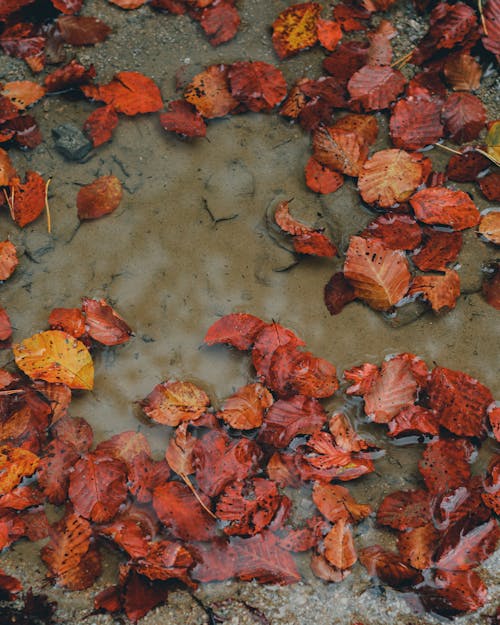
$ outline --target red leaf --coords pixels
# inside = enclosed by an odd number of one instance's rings
[[[365,30],[366,26],[358,20],[364,20],[369,19],[371,13],[363,8],[355,6],[353,2],[338,3],[334,8],[334,17],[340,22],[342,29],[346,32],[361,30]]]
[[[93,439],[93,432],[91,427],[87,421],[79,416],[74,418],[67,416],[63,416],[51,428],[52,435],[61,441],[66,441],[72,444],[76,448],[79,453],[86,453],[92,445]]]
[[[290,454],[275,452],[268,461],[266,469],[269,478],[278,484],[282,488],[289,486],[296,488],[300,485],[301,481],[300,477],[298,476],[295,464],[294,455]]]
[[[209,41],[212,46],[217,46],[230,40],[235,36],[240,25],[241,20],[237,10],[234,6],[231,0],[216,0],[203,10],[200,17],[200,23],[203,29],[208,36]]]
[[[389,213],[379,216],[373,221],[358,235],[368,239],[374,238],[381,240],[385,247],[391,249],[413,250],[420,244],[421,238],[421,228],[413,218],[408,215],[402,215]]]
[[[79,458],[79,454],[75,447],[67,441],[55,439],[46,446],[38,468],[38,482],[48,501],[53,504],[63,504],[67,498],[70,472]]]
[[[96,73],[93,65],[90,65],[88,69],[73,59],[70,63],[56,70],[44,78],[44,84],[48,92],[57,92],[92,82],[96,75]]]
[[[86,298],[82,298],[82,310],[85,315],[87,332],[91,338],[105,345],[117,345],[128,341],[133,332],[128,325],[105,300],[97,300]]]
[[[149,543],[149,553],[144,557],[139,559],[133,564],[136,571],[152,580],[156,580],[179,579],[191,587],[195,586],[188,576],[188,569],[193,565],[193,558],[189,551],[181,545],[167,540],[162,540]]]
[[[498,515],[500,515],[500,462],[497,455],[490,463],[483,484],[485,493],[480,494],[485,505],[492,510]]]
[[[152,492],[158,486],[165,483],[170,477],[170,470],[166,461],[153,461],[145,451],[140,451],[128,464],[128,490],[136,499],[137,503],[148,503],[152,498]]]
[[[11,193],[14,197],[12,204],[12,213],[15,221],[21,228],[35,220],[43,211],[45,207],[45,190],[46,184],[43,178],[37,172],[31,171],[26,171],[26,182],[22,184],[19,178],[15,177],[10,180],[10,185]]]
[[[97,147],[111,139],[114,130],[118,123],[118,116],[113,105],[107,105],[106,106],[100,107],[91,113],[84,123],[83,128],[84,131],[92,141],[94,147]]]
[[[279,346],[289,345],[290,347],[301,346],[305,344],[293,331],[286,328],[275,322],[271,324],[265,325],[255,338],[252,353],[252,362],[258,377],[264,379],[268,377],[272,358],[275,351]]]
[[[431,187],[419,191],[411,197],[410,203],[415,212],[416,218],[421,221],[428,224],[441,224],[450,226],[454,230],[462,230],[477,225],[480,220],[480,214],[474,203],[464,191],[448,189],[444,187]]]
[[[180,475],[189,475],[195,471],[192,463],[193,459],[193,451],[197,439],[187,432],[188,423],[184,422],[177,427],[174,436],[170,438],[165,455],[168,464],[174,472]]]
[[[357,555],[355,549],[351,528],[347,523],[345,519],[340,519],[335,524],[328,534],[325,537],[323,542],[324,548],[324,556],[329,564],[342,571],[349,569],[357,560]]]
[[[320,126],[313,132],[313,142],[314,158],[321,164],[334,171],[338,171],[344,174],[355,177],[359,175],[362,167],[365,162],[368,155],[368,145],[364,138],[359,133],[334,126],[326,127]]]
[[[406,80],[400,72],[388,66],[365,66],[352,75],[348,83],[347,88],[351,97],[354,102],[361,104],[366,111],[377,110],[382,110],[388,108],[392,101],[403,91]]]
[[[336,47],[342,37],[342,31],[339,23],[333,20],[326,20],[319,17],[316,22],[316,26],[319,42],[327,51],[333,51]]]
[[[118,207],[122,198],[122,185],[118,178],[113,175],[99,177],[90,184],[81,187],[78,193],[76,202],[78,211],[78,218],[81,220],[99,218],[112,212]]]
[[[287,87],[285,79],[281,71],[272,65],[259,61],[242,61],[231,64],[228,75],[231,93],[234,98],[246,105],[248,109],[255,112],[271,110],[283,100],[287,93]]]
[[[390,134],[392,142],[396,147],[408,150],[417,150],[440,140],[443,135],[444,130],[441,120],[441,101],[424,96],[410,96],[398,101],[393,108],[390,120]]]
[[[6,280],[11,276],[18,264],[17,252],[14,244],[7,240],[0,243],[0,280]]]
[[[443,105],[442,112],[442,118],[445,125],[445,131],[452,141],[460,144],[477,138],[480,132],[484,128],[486,121],[486,110],[483,104],[479,98],[471,93],[463,92],[459,92],[450,94]]]
[[[465,612],[472,612],[483,606],[487,599],[488,591],[478,574],[474,571],[443,571],[437,570],[434,575],[426,585],[419,587],[418,592],[423,603],[426,608],[444,616],[453,616]]]
[[[71,16],[60,16],[56,22],[62,37],[65,42],[75,46],[92,45],[106,40],[112,29],[104,22],[94,17],[88,16]]]
[[[457,300],[460,295],[460,282],[459,275],[454,270],[446,269],[444,275],[421,275],[414,278],[410,286],[408,295],[420,295],[431,304],[432,310],[438,313],[445,309],[450,310],[454,308]]]
[[[357,236],[352,236],[350,242],[344,266],[344,274],[354,288],[356,296],[365,301],[376,310],[387,310],[400,301],[407,292],[410,281],[410,274],[407,261],[403,253],[397,250],[390,250],[377,240],[367,240]]]
[[[400,553],[404,561],[409,565],[419,570],[424,570],[433,567],[433,556],[439,541],[439,533],[434,527],[432,523],[429,523],[399,534],[397,545]]]
[[[469,462],[472,451],[472,445],[464,439],[450,440],[442,439],[428,444],[419,463],[419,470],[423,477],[426,485],[430,492],[434,494],[443,493],[450,489],[458,487],[466,483],[470,477],[470,467]]]
[[[109,456],[117,460],[124,462],[127,466],[132,464],[135,458],[140,454],[145,454],[149,457],[151,453],[151,449],[147,438],[141,433],[130,430],[121,432],[99,443],[93,453],[105,456]]]
[[[497,0],[489,0],[485,8],[483,13],[485,28],[482,37],[483,46],[489,51],[496,55],[497,61],[500,57],[500,2]]]
[[[345,451],[356,452],[362,451],[370,448],[366,441],[360,437],[354,429],[349,420],[343,413],[334,413],[330,419],[329,424],[329,429],[334,439],[336,445]]]
[[[461,53],[448,56],[445,61],[443,71],[447,81],[454,91],[470,91],[477,90],[480,86],[482,71],[481,65],[468,53]]]
[[[424,237],[424,243],[420,250],[412,256],[412,260],[417,267],[422,271],[445,271],[447,264],[453,262],[457,257],[462,247],[463,239],[461,232],[447,232],[428,227],[424,227],[423,231]]]
[[[353,74],[363,67],[368,62],[368,52],[369,46],[367,41],[356,41],[354,40],[341,43],[332,54],[326,57],[323,61],[323,69],[337,79],[342,85],[346,85]]]
[[[392,437],[415,432],[424,434],[439,435],[439,428],[435,414],[431,411],[419,406],[415,406],[409,405],[401,410],[388,424],[388,436]]]
[[[500,536],[500,531],[496,520],[492,519],[485,523],[471,528],[471,521],[467,518],[457,524],[450,527],[444,535],[435,556],[435,566],[443,570],[460,571],[469,570],[476,567],[484,560],[491,556],[495,550]]]
[[[313,467],[322,471],[327,471],[341,467],[346,467],[352,463],[352,458],[351,453],[340,448],[336,445],[332,435],[324,431],[314,432],[307,442],[305,448],[309,451],[304,456],[304,460]]]
[[[208,395],[201,389],[189,382],[168,381],[161,384],[156,385],[151,393],[141,402],[141,406],[147,416],[155,421],[164,425],[177,426],[183,421],[192,421],[201,417],[210,402]]]
[[[280,546],[288,551],[297,552],[307,551],[315,547],[322,538],[324,533],[330,528],[330,524],[323,519],[320,515],[307,519],[306,526],[298,529],[286,529],[286,533],[280,537]]]
[[[228,74],[230,66],[224,65],[211,65],[204,71],[196,75],[186,89],[184,95],[185,99],[194,106],[201,115],[208,119],[225,116],[233,111],[238,107],[239,103],[233,96],[229,90],[228,78]]]
[[[480,476],[475,476],[467,482],[467,484],[448,491],[434,498],[433,503],[433,520],[435,527],[441,531],[445,530],[467,517],[472,520],[477,524],[489,519],[490,515],[489,511],[483,504],[481,496],[483,492],[483,484]]]
[[[254,580],[260,583],[267,583],[284,585],[298,582],[301,578],[291,554],[279,546],[279,539],[269,531],[265,531],[250,538],[235,538],[231,541],[236,554],[235,566],[237,578],[244,581]]]
[[[0,307],[0,341],[7,341],[11,337],[12,333],[12,328],[10,320],[8,314],[4,308]]]
[[[289,201],[280,201],[277,207],[274,216],[277,224],[282,230],[292,235],[294,248],[298,253],[310,254],[320,256],[331,257],[335,255],[337,251],[335,247],[325,235],[320,230],[316,230],[298,221],[290,215],[289,208]]]
[[[354,367],[349,370],[344,370],[344,378],[350,382],[355,382],[351,386],[346,389],[346,394],[351,395],[366,395],[379,375],[379,369],[376,365],[369,363],[365,363],[358,367]]]
[[[479,179],[478,181],[481,191],[486,198],[491,201],[500,201],[500,172],[494,171]]]
[[[0,568],[0,594],[3,600],[14,600],[16,595],[23,589],[22,583],[15,577],[11,576],[7,574]]]
[[[156,488],[153,493],[153,506],[161,522],[166,525],[174,536],[183,540],[210,541],[216,536],[216,527],[214,519],[203,509],[191,491],[185,484],[171,481]],[[211,503],[206,499],[205,504]]]
[[[310,564],[311,570],[315,576],[325,581],[337,583],[343,581],[351,572],[349,569],[342,571],[332,566],[322,554],[313,553]]]
[[[325,286],[324,291],[324,301],[327,308],[331,315],[339,314],[347,304],[356,299],[354,289],[344,276],[344,272],[338,272],[333,275]]]
[[[196,545],[195,552],[197,562],[191,573],[193,579],[203,582],[220,581],[227,580],[235,576],[235,561],[236,555],[235,551],[229,543],[224,539],[218,538],[207,544],[200,543]]]
[[[424,180],[424,174],[422,164],[412,155],[402,150],[388,149],[378,151],[364,163],[360,173],[358,182],[360,194],[365,202],[377,205],[384,208],[390,208],[400,203],[405,202]]]
[[[281,500],[276,484],[263,478],[252,478],[244,481],[234,481],[225,488],[220,495],[216,509],[217,518],[229,523],[222,530],[228,535],[254,535],[259,533],[270,523],[277,511]]]
[[[249,430],[259,427],[262,423],[265,410],[271,406],[273,402],[273,398],[271,394],[265,387],[258,383],[245,386],[241,388],[233,395],[225,400],[221,409],[216,415],[233,428],[244,430]]]
[[[206,136],[206,125],[201,115],[192,104],[183,100],[169,102],[167,113],[160,113],[160,123],[165,130],[174,132],[189,137],[202,137]]]
[[[252,315],[244,313],[234,313],[225,316],[212,324],[205,335],[204,342],[209,345],[220,343],[226,343],[240,350],[247,350],[251,348],[257,336],[266,325],[262,320]]]
[[[237,479],[242,480],[254,474],[256,470],[262,453],[256,443],[248,439],[231,440],[226,434],[215,431],[210,431],[197,441],[193,453],[193,462],[196,472],[196,480],[203,492],[210,496],[216,496],[231,482]]]
[[[258,435],[258,439],[260,443],[271,445],[277,448],[284,448],[299,434],[311,434],[321,429],[326,422],[327,416],[321,405],[316,399],[299,395],[294,395],[288,399],[280,399],[271,406],[264,417],[264,421]]]
[[[311,156],[306,164],[305,173],[305,178],[308,188],[317,193],[325,194],[332,193],[342,186],[344,180],[342,175],[332,170],[318,162],[315,157]]]
[[[54,7],[60,11],[65,14],[71,14],[79,12],[81,9],[83,4],[83,0],[51,0]]]
[[[493,404],[488,407],[487,411],[488,417],[494,437],[500,443],[500,407]]]
[[[106,588],[94,596],[94,610],[99,611],[103,610],[112,613],[120,611],[122,608],[122,601],[120,587],[115,585]]]
[[[19,146],[32,149],[39,145],[42,141],[42,136],[39,130],[37,122],[31,115],[23,115],[10,120],[4,124],[2,130],[11,133],[13,140],[17,142]],[[27,172],[28,177],[29,179],[29,174],[35,172]],[[15,181],[17,178],[13,178],[11,182]]]
[[[81,310],[76,308],[56,308],[51,311],[48,321],[51,328],[66,332],[76,338],[80,338],[85,332],[85,318]]]
[[[117,518],[113,523],[99,528],[99,533],[110,538],[132,558],[137,558],[144,557],[148,552],[149,547],[147,538],[143,529],[132,519],[126,519]]]
[[[330,522],[335,523],[340,520],[348,521],[350,523],[356,523],[361,521],[372,513],[372,509],[370,505],[366,504],[359,504],[350,494],[347,488],[339,485],[323,484],[318,482],[314,486],[312,498],[317,507],[320,511]]]
[[[70,477],[69,498],[74,506],[76,513],[95,522],[105,522],[112,519],[127,496],[126,473],[123,463],[110,457],[93,454],[88,454],[77,462]]]
[[[6,151],[0,148],[0,186],[5,186],[9,185],[10,179],[16,175],[16,171]]]
[[[152,582],[146,578],[136,573],[132,570],[128,575],[123,590],[123,605],[125,613],[130,620],[135,623],[155,607],[166,601],[169,590],[164,584],[157,582]]]
[[[421,578],[419,571],[403,563],[398,555],[390,551],[386,551],[378,545],[375,545],[361,550],[359,553],[359,560],[366,568],[370,576],[379,578],[383,583],[396,588],[413,584]]]
[[[435,367],[432,373],[429,389],[429,405],[437,414],[440,425],[460,436],[475,436],[480,437],[484,435],[486,428],[486,408],[494,400],[489,389],[467,374],[442,367]]]
[[[145,113],[154,112],[160,110],[163,106],[160,90],[152,79],[138,72],[123,71],[116,74],[111,82],[105,85],[94,86],[92,85],[84,85],[80,88],[86,96],[93,99],[103,101],[109,105],[113,105],[116,111],[131,116],[141,113]]]
[[[381,503],[377,512],[377,522],[382,525],[386,525],[398,530],[405,530],[420,527],[427,524],[431,521],[431,511],[430,506],[431,500],[431,496],[426,490],[415,490],[411,491],[396,491],[386,496]]]
[[[493,264],[488,270],[483,279],[482,290],[483,295],[488,304],[500,311],[500,273],[498,264]]]
[[[326,360],[316,357],[308,352],[302,352],[289,344],[279,347],[274,351],[268,377],[268,386],[281,396],[288,396],[292,394],[300,394],[310,397],[323,398],[332,396],[338,388],[338,383],[335,366]]]
[[[447,178],[454,181],[465,182],[471,182],[475,181],[478,174],[489,167],[489,162],[487,158],[475,150],[465,147],[461,154],[453,154],[447,164],[446,173]]]

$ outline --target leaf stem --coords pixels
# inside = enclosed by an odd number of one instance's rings
[[[48,196],[48,190],[51,180],[51,178],[49,178],[46,183],[45,188],[45,206],[47,217],[47,230],[50,235],[51,232],[51,216],[49,207]]]
[[[461,152],[449,147],[443,144],[435,143],[433,145],[436,147],[440,148],[447,151],[458,155],[462,155],[462,153]]]
[[[205,505],[200,496],[194,487],[189,478],[185,473],[179,473],[180,476],[191,491],[204,510],[209,514],[212,518],[217,519],[216,515]]]

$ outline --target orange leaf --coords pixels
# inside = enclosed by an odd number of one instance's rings
[[[110,139],[114,130],[118,123],[118,116],[112,104],[97,108],[94,112],[92,112],[84,123],[83,128],[85,132],[92,140],[94,147],[101,145]]]
[[[44,81],[45,86],[48,92],[55,92],[69,89],[78,86],[92,82],[96,75],[94,66],[90,65],[88,69],[74,59],[70,63],[56,70],[47,76]]]
[[[360,561],[366,568],[370,576],[377,577],[384,583],[396,588],[402,586],[413,584],[421,578],[420,573],[413,568],[405,564],[397,554],[385,550],[378,545],[375,545],[361,550],[359,554]]]
[[[233,428],[243,430],[253,429],[258,427],[262,424],[264,411],[271,406],[273,402],[273,398],[271,394],[265,387],[258,383],[245,386],[241,388],[234,394],[225,400],[222,408],[216,415]]]
[[[365,162],[360,173],[358,182],[360,193],[364,201],[371,204],[377,204],[385,209],[397,204],[406,201],[423,181],[423,166],[408,153],[403,150],[391,149],[385,149],[377,152]]]
[[[233,313],[224,316],[210,326],[205,336],[204,341],[207,345],[211,345],[219,343],[226,343],[240,350],[247,350],[251,348],[256,338],[260,332],[266,325],[261,319],[252,315],[245,313]]]
[[[34,379],[42,379],[48,382],[62,382],[71,388],[89,390],[93,388],[94,367],[91,356],[84,344],[65,332],[56,329],[36,334],[13,347],[14,356],[17,366],[25,373]]]
[[[463,241],[463,235],[459,232],[447,232],[430,228],[423,228],[424,243],[420,250],[412,256],[413,263],[422,271],[445,271],[447,264],[454,261],[458,255],[461,249]]]
[[[136,9],[145,4],[147,0],[108,0],[113,4],[123,9],[130,10]]]
[[[81,220],[99,218],[114,211],[118,206],[122,198],[122,189],[121,182],[113,175],[99,177],[91,183],[82,187],[79,191],[76,200],[78,212],[78,218]]]
[[[324,556],[332,566],[340,570],[350,569],[357,560],[357,555],[354,546],[353,536],[350,528],[345,519],[339,519],[324,539]]]
[[[500,245],[500,211],[492,211],[482,215],[478,230],[481,235],[491,242],[497,245]]]
[[[210,402],[208,395],[202,390],[190,382],[186,382],[168,381],[157,385],[153,390],[141,403],[142,408],[148,417],[161,424],[177,427],[182,421],[195,420],[200,417],[208,406]]]
[[[433,567],[433,556],[438,544],[440,535],[431,522],[421,526],[400,534],[397,543],[398,549],[405,562],[416,569],[423,570]]]
[[[82,310],[85,316],[86,325],[86,329],[90,337],[102,344],[107,345],[116,345],[121,344],[129,340],[132,334],[132,330],[128,325],[105,300],[99,300],[83,298],[82,303]]]
[[[7,97],[21,112],[42,98],[45,94],[45,87],[31,81],[15,81],[13,82],[5,83],[1,89],[0,94]]]
[[[10,182],[11,194],[13,194],[12,209],[12,214],[15,221],[20,227],[23,227],[37,218],[43,211],[45,207],[45,194],[46,184],[43,178],[37,172],[31,171],[26,171],[26,183],[21,183],[20,179],[16,177],[12,178]]]
[[[228,76],[232,96],[242,103],[250,110],[255,112],[271,110],[283,100],[287,93],[287,84],[281,71],[272,65],[261,61],[241,61],[232,64],[229,69]]]
[[[183,100],[169,102],[167,113],[160,113],[160,124],[165,130],[189,137],[202,137],[206,136],[206,126],[205,122],[200,114],[192,104]]]
[[[370,515],[373,511],[370,505],[366,504],[360,504],[352,497],[347,488],[339,485],[325,484],[318,482],[314,486],[312,497],[314,502],[320,511],[330,522],[335,523],[340,520],[347,521],[354,523],[358,522]]]
[[[444,74],[448,83],[454,91],[473,91],[479,88],[482,74],[482,69],[479,63],[468,53],[461,53],[447,56],[444,65]]]
[[[173,471],[180,475],[189,475],[194,472],[193,459],[193,450],[197,440],[196,438],[187,432],[188,423],[184,422],[177,427],[174,436],[170,438],[165,455],[166,460]]]
[[[77,566],[82,558],[88,550],[90,546],[90,539],[92,535],[92,530],[88,521],[75,514],[71,514],[51,527],[50,533],[51,539],[49,543],[42,549],[41,556],[53,575],[58,576],[64,576]]]
[[[296,252],[300,253],[326,257],[333,257],[337,252],[336,248],[331,242],[320,230],[316,230],[299,222],[292,217],[289,212],[289,201],[283,201],[279,203],[275,212],[275,221],[280,228],[293,236],[293,244]]]
[[[5,341],[11,337],[12,333],[12,328],[10,320],[7,312],[4,308],[0,306],[0,341]]]
[[[357,134],[360,137],[369,145],[373,144],[377,139],[379,128],[377,120],[375,116],[366,114],[348,114],[336,121],[333,127],[337,129],[343,130]]]
[[[39,463],[39,457],[25,449],[12,447],[5,445],[0,448],[0,495],[4,495],[8,493],[20,483],[23,478],[32,475],[35,471]]]
[[[306,184],[313,192],[324,194],[332,193],[342,186],[344,179],[341,174],[332,170],[318,162],[314,156],[309,158],[309,159],[305,168],[305,174]]]
[[[235,36],[238,30],[241,20],[237,10],[233,3],[233,0],[219,0],[204,8],[201,14],[200,24],[207,35],[211,46],[217,46],[230,40]]]
[[[458,273],[451,269],[445,269],[444,275],[420,275],[415,277],[410,286],[409,295],[420,295],[431,304],[433,311],[440,312],[444,309],[450,310],[454,308],[457,300],[460,295],[460,279]]]
[[[14,244],[7,240],[0,242],[0,280],[6,280],[11,276],[18,264],[17,252]]]
[[[94,86],[92,85],[84,85],[80,88],[86,96],[96,100],[104,101],[107,104],[112,104],[117,112],[132,116],[141,113],[145,113],[154,112],[160,110],[163,106],[160,90],[152,79],[138,72],[124,71],[115,75],[111,82],[105,85]]]
[[[480,220],[480,214],[474,203],[464,191],[448,189],[444,187],[431,187],[419,191],[411,197],[410,203],[415,212],[416,219],[428,224],[437,224],[448,225],[454,230],[462,230],[477,225]]]
[[[0,147],[0,186],[7,186],[10,180],[16,173],[16,171],[12,164],[7,152]]]
[[[319,17],[316,22],[316,26],[319,42],[327,51],[333,51],[342,37],[342,31],[339,23],[333,20],[326,20]]]
[[[273,32],[272,41],[277,54],[282,59],[286,58],[306,48],[313,46],[318,41],[317,26],[317,21],[322,8],[320,4],[311,2],[306,2],[299,4],[293,5],[281,12],[272,25]]]
[[[320,127],[315,130],[313,134],[313,144],[314,156],[317,161],[333,170],[352,176],[358,176],[365,161],[368,155],[368,145],[362,136],[355,132],[332,126],[330,127]]]
[[[48,321],[50,328],[64,331],[79,339],[85,332],[85,318],[81,310],[76,308],[56,308],[51,311]]]
[[[364,300],[373,308],[377,310],[387,310],[401,300],[407,292],[411,278],[406,258],[402,252],[395,250],[390,250],[377,240],[368,240],[354,236],[350,242],[344,267],[344,274],[354,287],[356,296]]]
[[[228,77],[229,66],[225,65],[211,65],[204,71],[196,75],[186,89],[184,94],[184,98],[193,105],[202,116],[208,119],[213,118],[222,117],[228,114],[238,107],[239,103],[233,96],[229,90]]]

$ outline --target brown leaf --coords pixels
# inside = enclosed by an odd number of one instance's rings
[[[434,312],[438,313],[444,310],[450,310],[454,308],[457,300],[460,295],[460,279],[458,273],[451,269],[445,269],[444,275],[420,275],[415,277],[412,282],[408,294],[411,295],[421,295],[424,299],[430,303]]]
[[[454,230],[462,230],[477,225],[480,220],[480,215],[478,210],[474,203],[464,191],[458,190],[454,190],[443,187],[431,187],[416,192],[410,199],[410,203],[415,212],[416,218],[421,221],[427,224],[435,224],[448,225]]]
[[[148,417],[159,423],[175,427],[183,421],[195,420],[201,416],[210,403],[210,399],[206,393],[191,382],[168,381],[157,385],[149,395],[141,402],[141,406]]]

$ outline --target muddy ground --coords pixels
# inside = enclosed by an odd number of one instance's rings
[[[496,251],[469,231],[458,264],[465,293],[451,313],[438,317],[412,304],[388,320],[358,302],[348,306],[339,316],[331,317],[322,303],[323,287],[342,260],[303,259],[293,267],[296,258],[276,243],[266,224],[266,209],[280,197],[294,197],[293,210],[305,220],[324,221],[342,252],[349,237],[372,218],[361,205],[352,180],[331,196],[318,197],[306,189],[302,170],[310,154],[308,134],[275,115],[247,114],[210,122],[207,138],[188,143],[162,131],[156,114],[121,120],[112,141],[96,150],[82,163],[68,162],[55,150],[50,129],[69,120],[80,127],[95,105],[58,96],[45,99],[34,111],[46,140],[32,152],[9,151],[17,168],[38,170],[44,177],[52,177],[50,202],[54,232],[48,235],[43,218],[19,231],[5,215],[0,216],[1,239],[9,238],[24,252],[14,275],[2,287],[2,302],[14,323],[16,341],[46,328],[48,315],[55,306],[79,306],[81,296],[108,298],[134,329],[136,337],[126,345],[97,354],[95,391],[76,396],[70,414],[87,418],[100,439],[130,428],[146,433],[158,457],[162,456],[169,431],[144,421],[135,402],[147,395],[156,383],[171,378],[192,380],[207,390],[215,405],[253,377],[248,357],[225,348],[201,346],[206,329],[220,315],[241,310],[287,325],[303,337],[311,351],[334,362],[340,371],[367,360],[378,363],[388,354],[412,350],[428,362],[466,371],[499,392],[495,360],[499,328],[494,311],[480,296],[481,264],[494,257]],[[120,70],[138,70],[157,80],[165,101],[175,98],[175,73],[187,81],[206,64],[244,59],[261,60],[280,65],[290,85],[298,76],[319,76],[323,53],[314,49],[279,64],[270,44],[269,24],[290,1],[241,0],[242,28],[234,41],[213,50],[190,18],[157,14],[146,7],[127,13],[101,0],[87,0],[84,13],[104,19],[115,30],[107,42],[76,53],[82,63],[95,63],[98,82],[105,82]],[[326,584],[312,576],[306,558],[299,559],[304,581],[285,588],[233,582],[201,586],[195,598],[226,616],[225,625],[259,623],[259,614],[245,607],[245,602],[261,611],[272,625],[287,624],[346,625],[357,619],[366,625],[439,623],[433,616],[415,616],[401,594],[376,587],[359,564],[342,584]],[[77,625],[114,624],[112,616],[90,615],[91,596],[116,578],[118,557],[108,553],[103,578],[88,592],[70,593],[44,584],[45,568],[38,556],[38,547],[22,541],[1,557],[1,567],[59,601],[59,623]],[[376,506],[387,492],[416,485],[416,464],[422,448],[395,446],[384,437],[380,428],[359,424],[362,432],[387,451],[376,463],[377,473],[348,484],[357,498]],[[79,225],[74,199],[81,185],[109,172],[118,176],[126,190],[118,211],[105,218]],[[142,622],[146,625],[195,625],[208,622],[208,616],[188,592],[174,591],[167,605],[153,611]],[[389,15],[400,31],[395,48],[404,53],[426,28],[412,12],[409,2],[400,2]],[[458,624],[487,623],[500,598],[499,553],[481,568],[491,599],[481,612],[455,620]],[[392,544],[392,537],[369,520],[357,527],[357,545]],[[21,61],[0,57],[0,82],[29,77]],[[490,120],[497,117],[498,84],[491,75],[484,80],[480,95],[489,105]],[[306,517],[313,507],[305,492],[297,501],[299,516]],[[488,206],[477,189],[456,185],[471,191],[481,210]],[[435,149],[429,154],[442,171],[447,159]],[[342,398],[326,401],[327,408],[341,408]],[[351,402],[345,409],[355,419],[358,406]],[[495,448],[490,440],[482,451],[483,458]],[[386,129],[386,118],[379,114],[380,125]],[[4,352],[2,366],[11,355]]]

